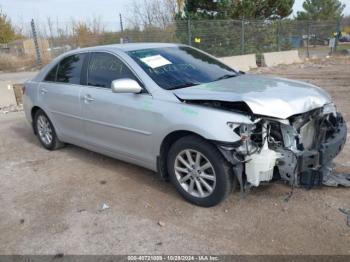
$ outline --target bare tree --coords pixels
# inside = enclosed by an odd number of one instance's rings
[[[177,10],[177,4],[178,0],[134,0],[129,6],[129,10],[130,14],[127,18],[128,23],[134,28],[142,28],[155,27],[166,28],[174,19],[175,14]]]
[[[47,26],[49,31],[49,35],[50,47],[53,47],[54,45],[54,32],[53,23],[50,17],[47,17]]]
[[[71,27],[73,30],[73,37],[75,41],[76,46],[80,47],[84,47],[89,46],[98,45],[103,37],[104,31],[105,33],[104,25],[101,21],[101,17],[93,17],[93,19],[92,20],[82,21],[76,21],[72,18]]]
[[[90,25],[90,28],[93,34],[96,35],[100,35],[104,33],[105,31],[105,27],[101,20],[101,19],[100,15],[99,17],[93,17],[92,21],[87,23],[91,24]]]

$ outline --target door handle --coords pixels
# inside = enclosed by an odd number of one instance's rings
[[[43,88],[41,88],[40,91],[41,94],[45,94],[49,91],[47,89]]]
[[[94,101],[94,99],[89,95],[85,95],[84,98],[85,103],[88,103]]]

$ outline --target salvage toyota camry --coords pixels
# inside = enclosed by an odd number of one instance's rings
[[[146,43],[103,46],[80,49],[63,54],[48,65],[32,80],[26,83],[24,89],[24,106],[26,116],[43,147],[49,150],[57,149],[66,143],[74,144],[109,156],[139,165],[158,172],[162,177],[171,181],[182,196],[192,203],[202,206],[214,206],[226,198],[238,182],[242,192],[253,186],[256,187],[271,180],[282,180],[291,185],[311,187],[322,184],[331,174],[332,160],[341,150],[345,142],[347,131],[345,122],[326,92],[311,84],[279,78],[248,74],[232,69],[212,56],[187,45]]]

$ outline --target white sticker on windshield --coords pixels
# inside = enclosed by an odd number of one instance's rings
[[[162,56],[160,55],[153,55],[155,56],[144,57],[146,58],[141,58],[140,60],[145,63],[150,67],[153,68],[157,68],[165,65],[172,64],[171,62]]]

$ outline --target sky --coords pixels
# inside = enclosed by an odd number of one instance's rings
[[[80,20],[92,19],[94,17],[100,17],[106,27],[118,30],[120,29],[119,18],[119,12],[125,17],[132,16],[128,7],[133,0],[0,0],[0,7],[11,19],[15,24],[22,25],[28,23],[33,18],[39,21],[45,22],[47,17],[51,17],[54,21],[58,20],[62,23],[69,22],[73,19]],[[295,0],[294,13],[302,9],[303,0]],[[350,0],[342,0],[342,2],[346,4],[345,14],[350,16]]]

